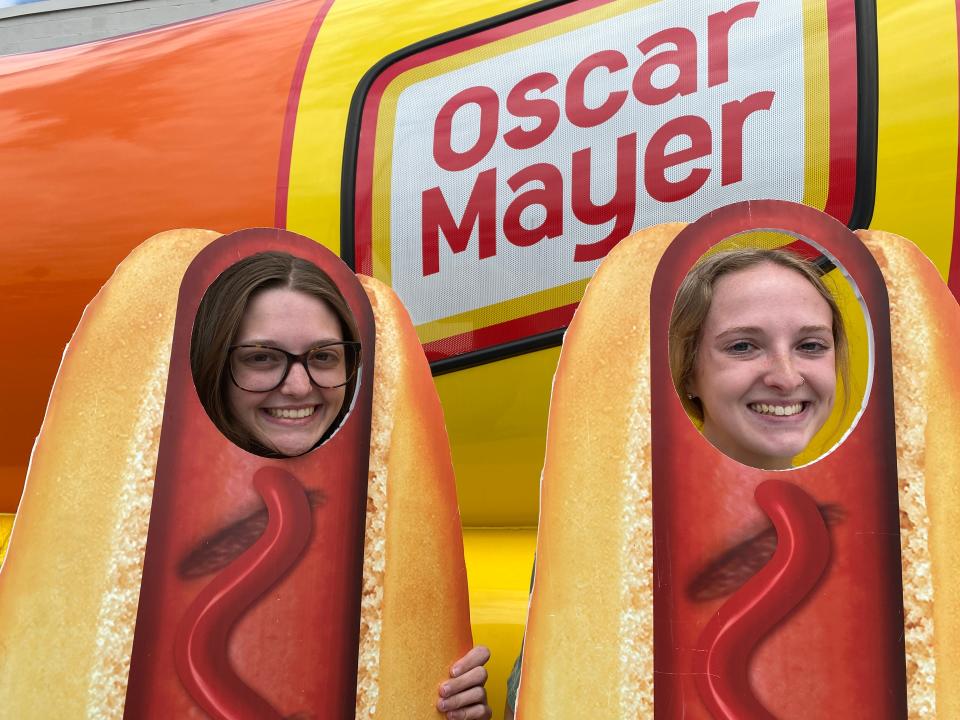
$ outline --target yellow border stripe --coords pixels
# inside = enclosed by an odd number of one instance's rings
[[[878,119],[876,199],[870,227],[896,233],[910,239],[929,257],[946,279],[952,250],[957,172],[958,103],[957,12],[956,0],[881,0],[878,4],[879,115]]]
[[[803,2],[804,63],[805,82],[804,87],[805,127],[805,163],[803,203],[821,210],[825,208],[830,176],[829,138],[830,134],[830,112],[829,43],[826,4],[823,0],[816,2]]]
[[[502,322],[501,319],[483,326],[482,322],[487,315],[517,319],[579,302],[590,279],[581,280],[492,304],[476,310],[468,311],[417,326],[417,332],[422,343],[430,342]]]

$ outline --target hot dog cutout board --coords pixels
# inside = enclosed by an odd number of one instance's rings
[[[957,487],[959,366],[955,351],[960,325],[960,309],[931,265],[908,240],[877,231],[852,232],[814,209],[780,201],[756,201],[726,206],[691,224],[658,225],[624,240],[601,265],[567,333],[554,383],[542,485],[536,571],[524,648],[518,714],[523,720],[582,717],[734,719],[827,717],[898,718],[956,717],[960,712],[957,681],[958,599],[951,552],[960,522]],[[745,233],[786,235],[780,244],[799,244],[841,270],[854,293],[868,338],[851,355],[867,352],[866,381],[850,398],[851,422],[834,444],[790,471],[765,471],[739,464],[709,444],[686,414],[672,383],[668,361],[668,324],[678,285],[703,254],[745,238]]]
[[[87,309],[64,357],[29,471],[27,487],[0,582],[0,620],[4,629],[0,705],[8,717],[433,718],[438,684],[471,643],[461,533],[451,465],[441,413],[426,362],[408,318],[393,293],[376,281],[357,277],[332,253],[302,236],[276,229],[250,229],[221,237],[209,231],[176,230],[153,237],[130,254]],[[320,266],[339,288],[358,324],[361,347],[359,378],[349,412],[333,436],[306,454],[292,458],[264,458],[244,451],[220,434],[198,401],[189,362],[191,329],[202,294],[220,273],[239,259],[266,250],[286,251]]]

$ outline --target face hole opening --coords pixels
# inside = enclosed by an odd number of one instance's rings
[[[733,235],[712,246],[690,269],[681,284],[671,313],[669,347],[671,372],[678,397],[697,430],[720,451],[742,464],[762,469],[781,470],[803,467],[828,455],[853,431],[865,408],[873,377],[873,335],[870,317],[853,277],[823,247],[806,237],[780,230],[756,230]]]
[[[269,251],[249,256],[226,268],[208,287],[201,300],[193,326],[190,353],[192,376],[199,400],[211,421],[228,440],[247,452],[264,457],[277,458],[302,456],[330,440],[345,424],[354,405],[361,379],[362,351],[357,323],[342,293],[328,275],[313,263],[285,252]]]

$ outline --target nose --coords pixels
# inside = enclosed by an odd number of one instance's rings
[[[283,394],[296,397],[308,394],[312,389],[312,384],[305,368],[301,362],[294,362],[291,367],[280,389]]]
[[[787,393],[791,392],[803,384],[804,380],[797,367],[794,357],[788,352],[779,352],[772,354],[764,376],[765,386]]]

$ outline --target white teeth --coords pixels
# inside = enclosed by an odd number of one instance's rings
[[[780,416],[789,416],[801,413],[805,404],[801,402],[789,405],[773,405],[762,403],[751,403],[749,406],[751,410],[760,414]]]
[[[310,416],[314,413],[316,406],[311,406],[311,407],[295,409],[279,408],[266,408],[266,412],[272,416],[277,418],[290,419],[298,419]]]

